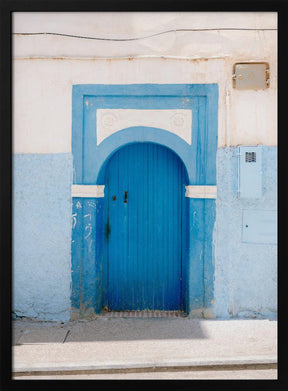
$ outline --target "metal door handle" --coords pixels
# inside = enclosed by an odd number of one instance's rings
[[[111,231],[111,227],[109,223],[109,219],[108,217],[106,225],[105,234],[107,241],[109,238],[109,236]]]
[[[124,203],[127,203],[127,195],[128,191],[125,191],[124,194],[125,194],[124,197]]]

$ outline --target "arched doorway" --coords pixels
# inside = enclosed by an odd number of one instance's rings
[[[170,162],[174,159],[185,166],[186,179],[179,182],[179,189],[182,198],[181,247],[181,265],[181,274],[180,305],[178,287],[174,306],[169,307],[167,303],[174,303],[172,299],[164,299],[164,305],[160,307],[161,299],[152,301],[152,309],[156,301],[157,308],[182,308],[190,317],[214,308],[214,251],[213,234],[216,212],[216,162],[218,119],[218,88],[217,84],[197,85],[139,85],[73,85],[73,112],[72,135],[73,169],[72,203],[71,278],[71,306],[72,318],[102,313],[104,307],[117,308],[108,301],[109,277],[109,266],[107,254],[111,249],[107,244],[118,231],[123,231],[126,223],[111,223],[111,215],[107,225],[107,167],[115,155],[130,144],[142,146],[149,144],[166,151]],[[134,250],[148,252],[141,264],[151,268],[154,263],[149,248],[154,246],[155,251],[162,251],[164,243],[175,243],[174,238],[177,228],[167,228],[164,218],[170,214],[163,212],[162,217],[154,217],[155,225],[160,219],[162,225],[170,234],[160,240],[156,235],[136,241],[145,244],[140,247],[134,246]],[[147,195],[162,207],[163,200],[176,200],[178,193],[167,185],[169,176],[157,174],[155,170],[152,185],[146,187]],[[140,157],[141,153],[135,153],[128,163],[123,157],[122,178],[128,169],[137,172],[137,178],[143,178],[144,174],[137,169],[140,158],[143,167],[154,160]],[[130,188],[121,188],[118,195],[110,193],[110,197],[117,196],[114,201],[110,199],[110,207],[116,206],[119,200],[130,209],[133,193]],[[123,281],[130,276],[129,269],[123,269],[115,281]],[[150,308],[151,299],[145,293],[141,306]],[[172,273],[170,265],[162,267],[163,273]],[[121,249],[120,244],[111,248],[117,254]],[[143,192],[136,192],[138,200],[145,196]],[[146,283],[146,291],[150,283],[148,277],[140,284]],[[132,306],[124,302],[122,308],[137,308]],[[155,277],[153,282],[157,281],[160,293],[160,279]],[[130,238],[138,232],[133,228]],[[108,115],[109,121],[103,121],[104,115]],[[125,191],[127,191],[127,203],[125,203]],[[120,170],[115,163],[115,172]],[[148,275],[147,271],[143,272],[141,276]],[[184,197],[184,188],[186,184],[186,193]],[[137,273],[133,278],[136,282]],[[174,251],[169,249],[168,254]]]
[[[106,253],[106,260],[104,268],[104,288],[105,292],[103,305],[111,311],[147,310],[186,311],[186,242],[185,238],[187,217],[187,199],[185,195],[185,186],[187,182],[187,173],[183,163],[177,155],[169,149],[158,144],[150,143],[133,143],[123,147],[113,154],[107,165],[105,179],[104,220],[104,229]]]

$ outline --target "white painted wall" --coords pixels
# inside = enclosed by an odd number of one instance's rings
[[[277,21],[277,13],[267,12],[120,12],[32,12],[13,12],[13,29],[15,33],[28,32],[51,31],[56,30],[60,33],[90,35],[95,36],[100,33],[110,38],[116,35],[120,38],[126,38],[132,36],[140,36],[148,34],[160,32],[167,29],[186,28],[218,28],[222,27],[247,28],[275,28]]]
[[[219,127],[218,146],[246,144],[277,145],[277,13],[189,13],[32,13],[17,13],[13,13],[13,131],[13,152],[18,153],[48,153],[71,152],[72,96],[72,84],[190,83],[219,83]],[[232,88],[232,68],[234,63],[240,61],[268,61],[270,66],[270,86],[267,90],[249,91],[238,91]],[[110,38],[126,38],[140,37],[163,33],[153,37],[132,41],[102,41],[50,35],[21,35],[21,33],[42,33],[44,32]],[[196,29],[239,28],[240,30],[176,31],[169,30]],[[275,29],[273,30],[241,30],[240,29]]]

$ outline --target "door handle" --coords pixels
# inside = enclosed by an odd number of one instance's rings
[[[127,195],[128,191],[125,191],[124,194],[124,203],[127,203]]]
[[[109,238],[109,236],[111,231],[111,227],[109,223],[109,218],[107,218],[107,221],[105,230],[105,234],[107,241]]]

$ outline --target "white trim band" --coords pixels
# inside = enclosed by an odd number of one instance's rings
[[[80,197],[93,198],[97,198],[104,197],[104,191],[105,185],[72,185],[72,190],[71,188],[72,196],[73,197]]]
[[[202,186],[192,185],[188,185],[190,186],[185,186],[186,192],[185,191],[185,196],[189,198],[208,198],[212,199],[216,198],[217,192],[217,186],[210,185]]]
[[[86,197],[97,198],[104,197],[104,193],[105,185],[72,185],[72,197]],[[186,191],[185,196],[189,198],[216,198],[217,192],[217,187],[212,185],[204,186],[190,185],[185,187]]]

